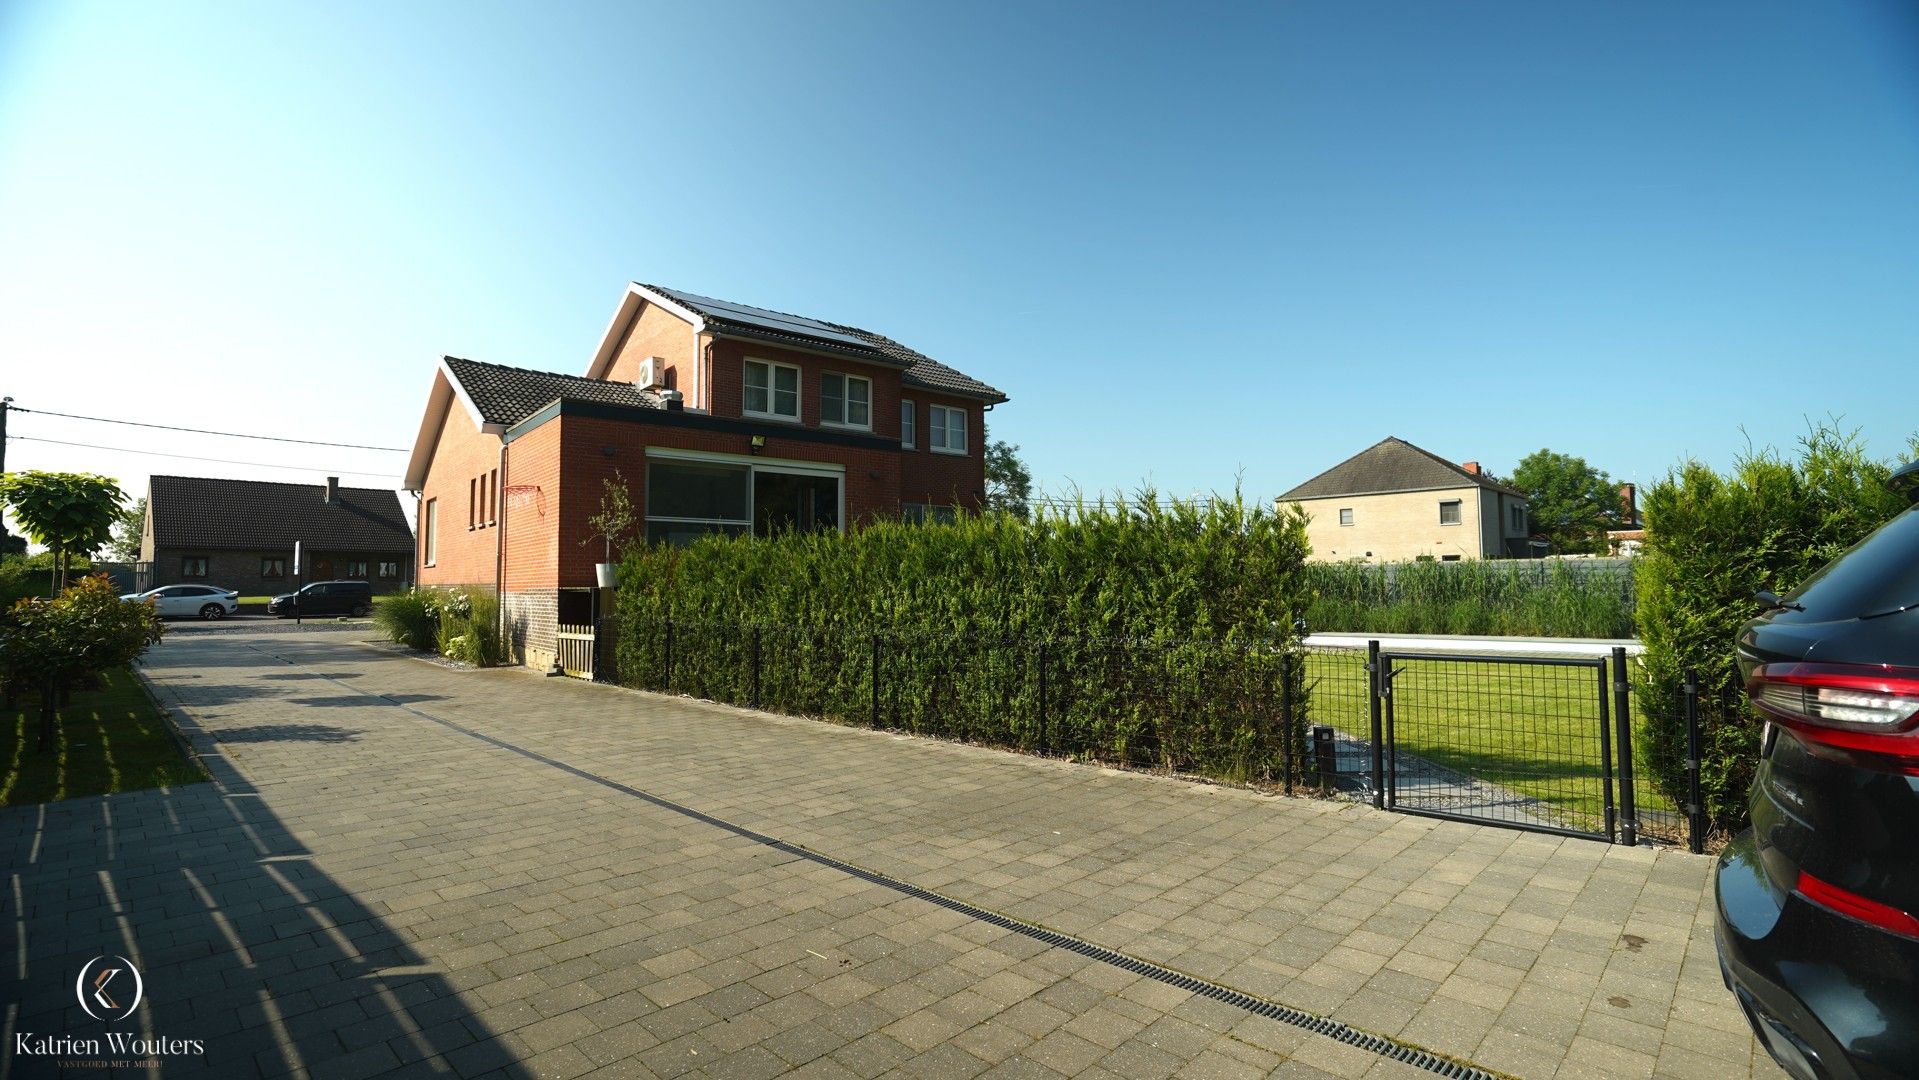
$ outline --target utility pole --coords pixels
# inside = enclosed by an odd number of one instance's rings
[[[13,400],[10,396],[0,397],[0,474],[5,474],[6,427],[7,415]],[[0,513],[0,555],[4,555],[9,549],[7,532],[3,513]]]

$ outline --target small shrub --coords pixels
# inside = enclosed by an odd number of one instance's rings
[[[502,660],[501,641],[498,626],[499,603],[493,593],[481,591],[438,593],[434,608],[438,613],[436,646],[442,655],[481,667],[498,665]]]

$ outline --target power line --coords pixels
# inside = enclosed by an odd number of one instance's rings
[[[129,426],[276,442],[401,453],[410,452],[404,449],[260,435],[190,428],[170,425],[86,416],[46,410],[32,409],[13,404],[11,411],[44,415]],[[377,475],[361,473],[357,475]]]
[[[311,474],[323,472],[392,479],[392,474],[349,470],[331,469],[322,470],[307,466],[298,466],[205,457],[73,442],[9,434],[7,441],[28,441],[141,455],[254,467],[299,471]]]

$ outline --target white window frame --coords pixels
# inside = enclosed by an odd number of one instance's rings
[[[929,407],[929,448],[932,452],[960,456],[968,455],[968,411],[962,408],[931,403]],[[953,427],[950,415],[957,415],[961,421],[959,427],[960,443],[957,448],[952,446]],[[940,417],[939,423],[933,422],[936,416]],[[942,412],[949,415],[941,416]]]
[[[837,371],[826,371],[821,374],[821,425],[867,431],[872,431],[873,385],[871,378]],[[855,380],[865,385],[865,399],[863,403],[867,412],[866,423],[857,423],[846,420],[851,402],[850,387]],[[841,379],[840,415],[837,419],[827,413],[826,380],[834,378]]]
[[[1463,525],[1463,500],[1459,499],[1439,500],[1439,524],[1443,527],[1450,527]],[[1445,520],[1447,506],[1454,506],[1457,520],[1449,521]]]
[[[915,402],[910,399],[901,399],[901,445],[903,449],[916,449],[917,418]]]
[[[748,357],[743,360],[741,392],[741,412],[744,416],[790,423],[801,423],[803,414],[802,370],[796,365],[760,358]],[[766,392],[768,405],[776,411],[756,411],[747,406],[748,389],[747,373],[755,364],[767,368]],[[777,411],[778,394],[775,371],[782,368],[792,372],[794,380],[793,399],[794,411],[791,415]]]
[[[429,498],[425,503],[423,511],[424,525],[422,531],[424,542],[422,546],[423,554],[423,566],[432,567],[436,565],[438,532],[437,525],[437,498]]]
[[[1354,508],[1348,507],[1338,509],[1339,525],[1343,527],[1350,527],[1354,525]]]

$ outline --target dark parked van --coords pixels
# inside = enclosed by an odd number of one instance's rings
[[[267,608],[268,613],[284,617],[314,617],[340,615],[365,616],[372,611],[372,588],[370,582],[358,580],[337,580],[311,583],[295,593],[282,594],[271,598]]]
[[[1717,871],[1717,942],[1723,973],[1755,1031],[1787,1072],[1800,1079],[1919,1076],[1919,510],[1918,505],[1904,512],[1783,598],[1760,594],[1769,612],[1746,626],[1736,644],[1747,693],[1765,723],[1750,807],[1752,828],[1730,844]],[[1895,482],[1919,481],[1919,462],[1896,473]]]

